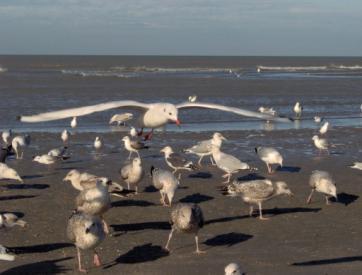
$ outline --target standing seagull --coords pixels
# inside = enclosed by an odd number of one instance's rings
[[[188,101],[192,103],[196,102],[197,100],[197,95],[192,95],[188,97]]]
[[[264,179],[266,180],[255,180],[251,181],[243,182],[234,181],[231,185],[228,186],[228,193],[232,196],[241,196],[242,200],[246,203],[250,205],[250,210],[249,215],[252,216],[253,214],[253,204],[259,205],[259,217],[261,220],[265,220],[269,219],[262,216],[262,203],[275,197],[281,195],[287,195],[292,196],[293,194],[285,182],[276,182],[274,185],[270,180]]]
[[[136,137],[137,135],[137,130],[133,127],[131,127],[129,133],[131,137]]]
[[[94,142],[94,148],[97,150],[101,149],[102,145],[102,143],[101,139],[97,136]]]
[[[97,217],[82,213],[74,213],[68,220],[67,232],[67,236],[75,245],[77,250],[77,254],[79,271],[85,273],[87,270],[82,268],[81,259],[81,255],[80,250],[93,250],[94,254],[93,262],[95,266],[101,266],[100,258],[98,254],[95,249],[105,238],[105,233],[103,228],[102,221]]]
[[[319,116],[314,116],[314,119],[315,123],[321,123],[324,118]]]
[[[241,275],[243,274],[241,270],[240,269],[239,265],[236,263],[231,263],[227,265],[224,270],[225,271],[225,275]]]
[[[238,171],[243,170],[251,169],[249,165],[246,163],[240,161],[240,160],[233,156],[220,151],[221,150],[217,146],[211,145],[212,151],[212,155],[216,163],[217,167],[225,172],[226,174],[221,177],[226,178],[228,179],[222,183],[229,183],[230,181],[231,175],[238,172]]]
[[[189,171],[194,170],[197,168],[193,165],[192,161],[190,161],[186,159],[181,155],[177,153],[174,153],[174,152],[170,146],[165,146],[160,152],[164,153],[165,160],[168,166],[174,170],[173,173],[175,173],[179,170],[185,170]]]
[[[148,104],[135,101],[125,100],[98,104],[96,105],[74,108],[51,112],[30,116],[18,116],[18,119],[23,122],[32,122],[30,123],[55,120],[78,116],[82,116],[115,108],[131,108],[141,110],[141,115],[138,120],[139,127],[141,127],[140,136],[143,132],[143,128],[149,128],[152,130],[145,137],[145,139],[150,139],[153,133],[153,129],[162,127],[168,123],[173,122],[180,126],[180,121],[178,118],[178,111],[184,109],[196,108],[207,109],[213,109],[221,111],[230,112],[243,116],[254,117],[265,120],[270,120],[284,122],[291,122],[290,118],[275,117],[268,115],[250,111],[238,108],[209,103],[198,103],[187,102],[179,104],[163,103],[161,102]]]
[[[75,116],[74,115],[73,119],[72,119],[70,124],[71,128],[76,128],[77,126],[77,117]]]
[[[350,166],[351,168],[355,169],[362,170],[362,162],[354,162],[354,164]]]
[[[328,206],[330,203],[328,196],[334,197],[337,201],[337,193],[336,186],[334,182],[334,181],[329,173],[324,171],[314,170],[316,171],[313,171],[309,181],[309,184],[312,189],[312,190],[307,200],[307,204],[311,203],[312,196],[314,192],[315,191],[319,192],[325,195],[326,203]]]
[[[28,146],[30,143],[30,136],[28,135],[24,135],[26,136],[17,136],[13,138],[12,143],[12,147],[16,154],[16,158],[18,159],[23,158],[23,150],[20,155],[20,147]]]
[[[163,206],[170,206],[172,205],[172,201],[176,190],[177,190],[179,184],[179,180],[174,176],[174,174],[167,170],[156,168],[155,169],[153,165],[151,168],[151,174],[154,187],[159,190],[161,197],[160,202],[161,202]],[[165,199],[166,199],[167,197],[168,204],[167,204]]]
[[[199,249],[198,240],[198,231],[202,228],[204,224],[204,220],[202,211],[200,207],[196,204],[192,203],[178,203],[171,213],[171,217],[170,222],[172,227],[168,239],[165,249],[169,252],[169,244],[173,234],[175,230],[180,232],[189,233],[195,233],[196,250],[196,254],[205,253]]]
[[[220,133],[216,132],[213,135],[212,139],[202,141],[191,147],[185,150],[185,153],[188,153],[195,154],[200,157],[198,163],[201,167],[201,162],[204,156],[212,155],[211,147],[209,146],[213,145],[218,147],[221,148],[222,142],[222,141],[227,139]],[[214,166],[214,162],[211,156],[210,159]]]
[[[2,139],[5,144],[5,145],[9,145],[10,144],[10,140],[12,135],[12,130],[10,129],[7,131],[2,132]]]
[[[321,127],[319,131],[320,133],[320,134],[324,135],[322,134],[326,134],[329,128],[329,122],[325,122],[322,127]]]
[[[261,160],[266,163],[267,169],[268,169],[268,173],[272,173],[273,171],[271,165],[276,164],[280,165],[281,168],[283,165],[283,158],[279,152],[274,148],[270,147],[256,147],[255,150],[256,153]]]
[[[69,133],[66,129],[64,130],[63,131],[61,135],[61,138],[64,144],[67,144],[69,137]]]
[[[141,180],[142,180],[144,173],[142,166],[141,159],[137,157],[132,160],[132,162],[122,167],[119,171],[121,178],[127,183],[128,189],[129,191],[130,189],[130,185],[136,186],[135,187],[135,194],[138,194],[138,185]]]
[[[25,227],[27,224],[28,223],[21,219],[20,220],[18,216],[12,213],[1,213],[0,216],[0,228],[10,228],[16,226]]]
[[[142,142],[138,141],[134,141],[129,138],[129,136],[124,136],[122,140],[124,143],[125,149],[130,152],[128,158],[129,159],[130,159],[132,154],[135,152],[138,156],[140,158],[138,151],[142,149],[146,149],[150,148],[147,146]]]
[[[119,127],[123,122],[124,127],[125,126],[125,122],[132,119],[133,118],[133,114],[131,113],[124,113],[120,114],[117,114],[113,115],[109,122],[109,124],[116,122]]]
[[[13,169],[9,167],[4,163],[0,163],[0,179],[11,179],[16,180],[22,183],[24,182],[17,172]]]
[[[328,155],[329,154],[329,150],[328,149],[329,145],[327,139],[321,138],[319,136],[315,135],[312,139],[316,148],[319,149],[319,154],[320,156],[323,150],[327,151]]]
[[[299,102],[296,102],[296,103],[293,109],[296,115],[296,118],[299,119],[300,119],[302,114],[303,108]]]

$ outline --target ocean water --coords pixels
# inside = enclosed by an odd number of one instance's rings
[[[16,120],[17,115],[28,115],[66,108],[90,105],[108,101],[128,99],[144,102],[166,102],[179,103],[187,100],[188,96],[196,94],[199,102],[211,102],[256,111],[260,106],[273,107],[279,114],[294,117],[292,109],[297,100],[304,106],[303,120],[291,123],[271,123],[213,110],[180,110],[181,128],[169,124],[168,131],[212,131],[253,129],[258,130],[270,130],[308,128],[319,128],[312,120],[315,115],[322,116],[334,126],[350,127],[362,127],[362,118],[360,106],[362,102],[362,58],[342,57],[183,57],[151,56],[0,56],[0,130],[11,128],[20,132],[38,131],[57,132],[69,127],[70,119],[35,124],[23,123]],[[130,110],[111,110],[79,118],[77,131],[88,132],[125,131],[129,128],[109,126],[108,121],[113,114]]]

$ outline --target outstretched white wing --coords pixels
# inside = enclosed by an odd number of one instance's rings
[[[19,116],[19,120],[23,122],[39,122],[57,120],[71,117],[75,117],[87,115],[97,112],[99,112],[115,108],[125,107],[134,108],[140,109],[145,111],[149,108],[149,104],[142,103],[135,101],[131,101],[125,100],[127,101],[116,101],[94,105],[82,107],[77,108],[65,109],[58,111],[44,113],[36,115],[28,116]]]
[[[251,117],[259,118],[265,120],[270,120],[284,122],[289,122],[293,120],[291,118],[275,116],[259,113],[238,108],[221,105],[209,103],[196,103],[187,102],[180,104],[176,105],[177,109],[190,108],[202,108],[215,109],[223,111],[230,112],[240,115],[244,116]]]

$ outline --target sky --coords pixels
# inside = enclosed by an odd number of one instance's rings
[[[362,56],[362,1],[358,0],[187,0],[0,0],[0,54],[84,54],[107,55],[246,55],[334,56]]]

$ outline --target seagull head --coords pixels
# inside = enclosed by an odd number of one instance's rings
[[[290,190],[288,186],[285,182],[279,181],[280,182],[276,182],[276,193],[280,195],[283,194],[290,196],[293,196],[293,194],[291,190]]]
[[[180,125],[181,123],[179,119],[178,118],[178,110],[175,105],[169,103],[165,103],[161,106],[161,111],[163,115],[168,120],[176,123],[176,125]]]
[[[122,139],[122,141],[126,142],[130,141],[130,140],[129,136],[124,136]]]
[[[80,174],[78,170],[74,169],[70,171],[69,171],[65,177],[64,176],[63,181],[71,181],[76,178],[80,176]]]
[[[141,164],[141,159],[139,157],[135,157],[137,158],[134,158],[132,162],[134,164],[132,165],[140,166]]]
[[[313,141],[319,140],[319,137],[316,135],[315,134],[312,138]]]
[[[165,154],[167,156],[173,153],[173,151],[171,147],[169,146],[168,146],[164,147],[164,148],[160,150],[160,152]]]
[[[213,135],[213,139],[216,140],[222,140],[226,141],[227,140],[221,133],[217,132],[216,131]]]
[[[231,263],[226,266],[224,272],[225,270],[225,275],[240,275],[243,273],[241,273],[239,265],[235,263]]]

